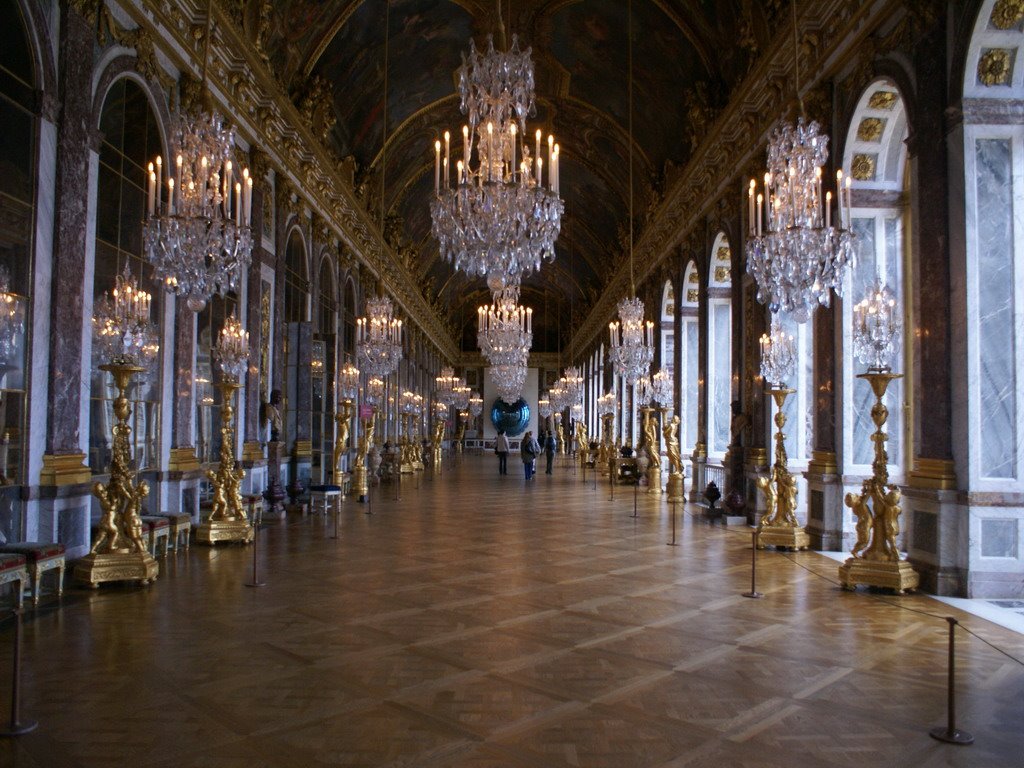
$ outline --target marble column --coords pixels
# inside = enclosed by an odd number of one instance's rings
[[[242,456],[243,466],[250,467],[265,460],[260,440],[261,398],[265,395],[260,390],[260,351],[262,347],[262,265],[264,252],[262,246],[263,209],[264,189],[254,188],[253,193],[252,230],[255,234],[252,263],[247,274],[247,298],[246,329],[249,334],[250,360],[243,395],[245,405],[244,423],[241,430],[244,437]]]
[[[837,448],[842,437],[838,433],[840,420],[836,418],[836,385],[841,363],[835,351],[842,349],[842,325],[839,319],[841,305],[834,301],[831,308],[818,308],[812,317],[814,348],[813,385],[814,413],[812,458],[804,475],[807,482],[807,503],[806,529],[814,548],[837,551],[844,549],[844,521],[849,513],[843,502],[843,488],[839,471],[840,463]]]
[[[42,485],[58,486],[89,482],[90,475],[83,446],[82,424],[88,425],[87,404],[82,398],[89,386],[83,380],[83,365],[90,346],[91,329],[85,316],[85,290],[92,282],[86,280],[88,256],[94,228],[90,211],[91,189],[95,189],[93,153],[99,138],[92,128],[92,75],[95,39],[94,26],[71,4],[65,4],[60,26],[58,87],[61,106],[57,131],[57,161],[55,203],[53,273],[61,278],[53,281],[50,297],[51,333],[49,338],[51,387],[48,405],[46,445],[40,481]]]

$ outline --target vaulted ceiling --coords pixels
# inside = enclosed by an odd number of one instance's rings
[[[628,133],[627,0],[501,0],[503,25],[532,50],[536,71],[537,114],[527,125],[555,134],[562,147],[561,186],[566,209],[555,261],[523,281],[522,303],[535,309],[535,350],[556,352],[600,295],[613,268],[623,259],[629,219],[629,153],[633,153],[635,238],[651,200],[657,198],[666,176],[685,163],[709,122],[767,42],[768,29],[778,20],[784,0],[633,0],[633,142]],[[354,173],[354,183],[368,209],[380,212],[382,189],[387,235],[419,278],[425,295],[454,325],[466,351],[475,349],[476,306],[490,299],[482,279],[467,279],[442,260],[430,231],[429,201],[432,193],[433,142],[446,128],[457,134],[463,122],[456,93],[456,71],[472,37],[480,48],[487,33],[499,38],[499,0],[389,0],[305,0],[279,0],[272,5],[271,64],[297,100],[329,94],[328,143]]]

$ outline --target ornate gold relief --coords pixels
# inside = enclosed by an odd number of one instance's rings
[[[1012,67],[1011,63],[1012,51],[1004,49],[991,49],[984,52],[978,63],[978,79],[984,86],[1009,85],[1012,73]]]
[[[729,246],[722,246],[717,249],[716,254],[716,260],[720,262],[731,263],[731,252]]]
[[[874,180],[876,168],[876,156],[867,154],[855,154],[851,166],[851,173],[854,179],[865,181],[869,181]]]
[[[691,303],[698,303],[698,289],[691,289],[687,291],[687,301]]]
[[[890,111],[895,105],[898,97],[895,92],[887,91],[877,91],[869,97],[868,107],[873,109]]]
[[[990,19],[992,26],[998,29],[1007,30],[1016,27],[1024,17],[1024,0],[998,0],[994,6]]]
[[[714,276],[717,283],[725,283],[731,281],[731,269],[727,266],[716,266]]]
[[[876,142],[880,141],[886,122],[884,119],[875,117],[869,117],[862,119],[857,130],[857,140],[867,142]]]
[[[271,283],[261,279],[260,312],[260,344],[259,348],[260,362],[260,379],[259,383],[261,399],[265,402],[269,401],[270,384],[268,374],[270,367],[271,306]]]
[[[688,279],[690,283],[695,285],[699,283],[699,276],[696,270],[693,270],[690,274]]]

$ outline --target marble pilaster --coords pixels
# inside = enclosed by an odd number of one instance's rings
[[[50,352],[50,387],[47,414],[48,426],[41,478],[44,485],[62,485],[87,482],[91,476],[85,461],[81,428],[84,404],[83,363],[89,347],[83,348],[83,338],[88,338],[84,305],[86,286],[87,257],[90,246],[90,195],[82,192],[95,188],[90,183],[90,169],[97,137],[92,128],[91,78],[95,38],[93,26],[71,5],[65,7],[60,28],[58,89],[61,106],[57,128],[57,155],[54,231],[53,273],[62,277],[52,282],[49,300],[51,317]]]

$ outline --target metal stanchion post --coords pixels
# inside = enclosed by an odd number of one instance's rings
[[[266,586],[266,582],[260,581],[259,582],[257,570],[259,529],[253,531],[253,541],[252,545],[253,549],[252,568],[252,578],[250,582],[245,582],[245,586],[250,587],[261,587]]]
[[[946,618],[949,626],[948,659],[947,726],[934,728],[929,732],[931,737],[943,742],[959,745],[969,745],[973,743],[974,735],[956,728],[955,707],[955,628],[959,622],[952,616]]]
[[[676,525],[677,503],[674,499],[671,502],[671,515],[672,535],[672,539],[669,543],[670,546],[677,546],[676,535]]]
[[[335,504],[334,515],[334,535],[330,538],[337,540],[339,537],[339,521],[341,509],[343,505],[345,496],[343,490],[342,490]]]
[[[639,483],[639,475],[634,484],[633,513],[631,517],[635,518],[638,517],[637,510],[638,487]]]
[[[743,597],[758,599],[763,597],[762,593],[757,592],[756,587],[756,568],[757,552],[759,540],[759,528],[755,528],[752,534],[752,547],[751,570],[751,587],[750,591],[742,594]]]
[[[0,736],[9,737],[21,735],[35,730],[38,725],[37,721],[33,720],[21,721],[20,704],[21,658],[22,609],[18,608],[15,611],[15,622],[12,673],[11,698],[11,709],[10,720],[8,728],[0,732]]]

